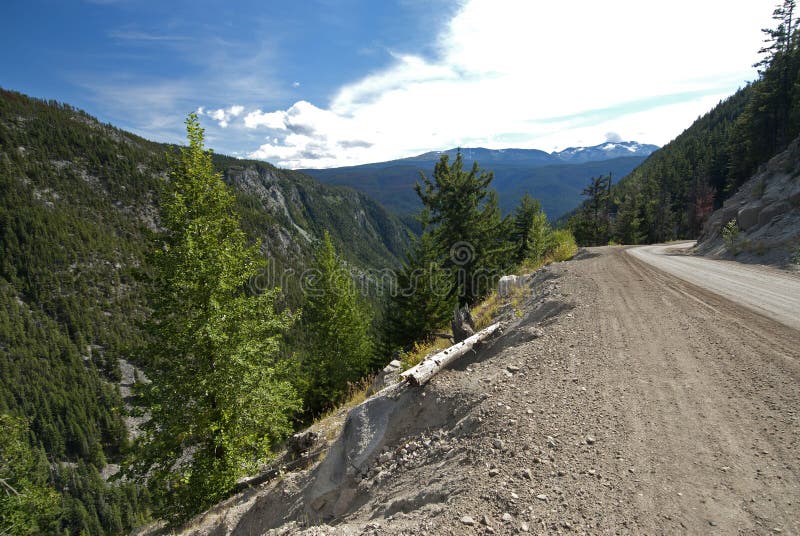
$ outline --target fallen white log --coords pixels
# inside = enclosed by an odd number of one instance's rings
[[[500,328],[501,323],[495,323],[464,340],[426,359],[414,367],[400,374],[401,379],[417,385],[421,385],[425,383],[441,370],[467,353],[479,342],[487,338]]]

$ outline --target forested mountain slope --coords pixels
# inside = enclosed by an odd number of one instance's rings
[[[579,204],[581,191],[588,175],[612,173],[614,177],[623,177],[646,159],[658,147],[634,142],[618,142],[591,147],[569,148],[555,154],[533,149],[512,149],[494,150],[482,148],[461,148],[465,163],[469,166],[476,161],[494,173],[493,187],[497,192],[502,213],[511,213],[521,196],[527,193],[540,200],[545,211],[552,218],[558,218]],[[441,155],[446,154],[453,160],[459,150],[452,149],[444,152],[431,152],[413,157],[385,162],[337,168],[305,170],[308,174],[325,183],[347,186],[363,191],[401,216],[416,213],[422,206],[414,190],[422,172],[430,176]]]
[[[753,98],[755,87],[749,86],[742,89],[696,121],[674,140],[650,156],[648,160],[613,187],[610,211],[615,224],[611,230],[613,236],[624,243],[657,242],[678,238],[697,236],[707,218],[736,188],[748,173],[736,161],[743,159],[741,139],[746,128],[742,115]]]
[[[677,238],[693,238],[698,236],[712,212],[717,209],[772,158],[786,149],[800,132],[800,40],[793,2],[786,2],[773,13],[778,27],[765,31],[767,36],[759,79],[743,88],[698,119],[677,138],[653,154],[640,166],[610,189],[595,188],[582,207],[572,215],[571,224],[579,241],[585,244],[599,244],[613,240],[625,243],[660,242]]]
[[[154,143],[101,123],[71,106],[32,99],[15,92],[0,90],[0,372],[0,412],[26,417],[30,426],[29,438],[43,474],[50,473],[65,497],[62,527],[72,533],[118,533],[139,523],[147,498],[130,485],[107,485],[99,475],[106,463],[118,461],[128,441],[121,410],[119,359],[126,358],[143,340],[139,325],[148,312],[143,281],[150,234],[159,227],[158,194],[166,178],[167,152],[174,153],[176,148]],[[395,266],[407,240],[407,231],[401,222],[363,194],[343,188],[321,185],[305,175],[264,164],[217,156],[214,164],[236,191],[238,210],[251,240],[263,240],[263,252],[271,259],[269,286],[283,282],[290,289],[286,301],[292,304],[296,281],[280,277],[286,269],[303,270],[325,228],[341,253],[356,270]]]

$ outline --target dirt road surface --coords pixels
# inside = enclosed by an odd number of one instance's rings
[[[534,279],[535,299],[526,304],[518,324],[470,358],[466,358],[416,391],[398,428],[384,438],[381,453],[365,466],[350,490],[341,490],[340,513],[323,523],[313,518],[303,497],[318,474],[289,475],[279,483],[234,500],[210,523],[196,529],[198,534],[225,525],[220,534],[277,534],[800,534],[800,331],[659,269],[619,247],[590,249],[572,261],[551,266]]]
[[[737,303],[796,329],[800,329],[800,275],[759,265],[749,265],[731,261],[715,260],[702,257],[678,254],[694,245],[694,241],[677,244],[645,246],[629,249],[628,253],[654,266],[675,276],[725,297]]]

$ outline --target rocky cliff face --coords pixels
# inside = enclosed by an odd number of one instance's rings
[[[326,230],[330,233],[338,250],[350,263],[359,268],[384,268],[398,265],[408,239],[407,229],[400,220],[367,196],[347,188],[323,185],[302,173],[279,169],[263,162],[243,161],[217,156],[215,163],[224,173],[225,180],[240,192],[240,197],[256,218],[250,222],[253,232],[266,234],[265,247],[269,247],[268,256],[280,258],[293,266],[304,265],[314,244]]]
[[[748,181],[711,216],[698,240],[698,252],[705,255],[733,258],[745,262],[772,264],[788,267],[796,267],[800,240],[800,139],[793,142],[787,150],[774,157]],[[735,222],[735,234],[727,240],[723,237],[723,228],[731,221]]]

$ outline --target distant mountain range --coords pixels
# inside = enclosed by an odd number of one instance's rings
[[[508,149],[464,148],[460,149],[468,166],[475,162],[496,175],[492,185],[498,192],[503,213],[510,212],[523,194],[527,192],[541,200],[545,211],[551,219],[555,219],[577,206],[581,199],[581,191],[592,176],[611,173],[617,181],[629,173],[659,147],[653,145],[628,141],[624,142],[610,142],[591,147],[571,147],[562,151],[549,153],[534,149]],[[351,187],[366,193],[397,214],[407,216],[419,210],[420,204],[413,187],[422,172],[429,176],[443,153],[454,159],[459,149],[451,149],[443,152],[430,152],[412,157],[385,162],[336,168],[301,170],[322,182]]]
[[[650,144],[641,144],[634,141],[628,141],[626,142],[610,142],[590,147],[571,147],[558,152],[551,153],[551,155],[567,163],[573,163],[573,164],[627,157],[646,157],[660,148],[658,146]]]

